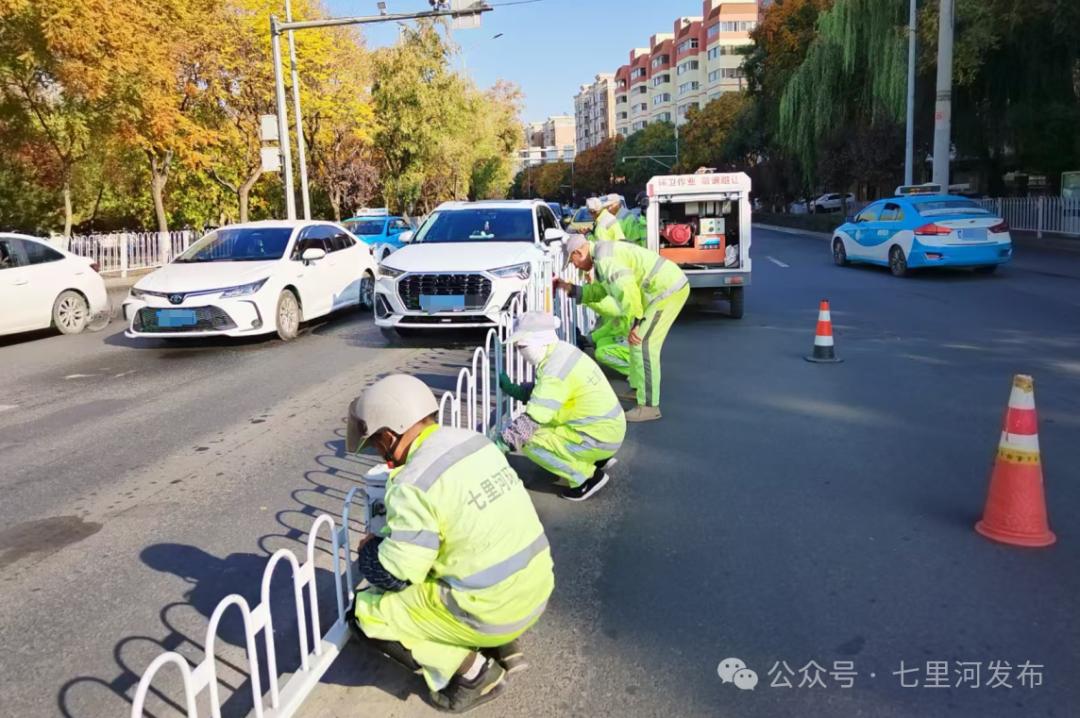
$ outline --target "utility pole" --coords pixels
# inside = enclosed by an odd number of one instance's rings
[[[291,165],[291,141],[289,136],[284,83],[281,58],[280,36],[284,31],[289,34],[291,64],[303,194],[305,218],[310,218],[310,209],[303,135],[297,66],[293,41],[293,31],[338,26],[392,22],[425,18],[451,17],[451,29],[468,29],[479,27],[481,14],[495,9],[482,0],[428,0],[434,10],[428,12],[388,13],[381,7],[382,14],[375,16],[365,16],[279,22],[275,16],[271,16],[271,37],[275,79],[275,94],[282,159],[282,169],[288,220],[296,219],[295,194]],[[291,8],[286,0],[286,11],[291,17]]]
[[[917,23],[917,0],[910,0],[908,63],[907,92],[906,143],[905,166],[905,185],[912,185],[914,181],[914,126],[915,104],[916,61]]]
[[[295,193],[293,183],[291,155],[291,143],[289,136],[286,107],[284,81],[281,64],[280,27],[277,17],[272,15],[270,19],[272,48],[275,82],[275,93],[279,143],[282,160],[282,175],[285,195],[287,220],[296,220]]]
[[[295,34],[293,30],[289,30],[287,34],[290,61],[292,90],[297,137],[298,160],[300,175],[303,216],[305,220],[311,220],[310,199],[306,158],[306,144],[303,132],[299,82],[295,44]],[[293,22],[290,0],[285,0],[286,23]]]
[[[940,0],[937,82],[936,91],[934,142],[933,153],[933,182],[941,186],[943,191],[948,192],[950,173],[951,133],[954,21],[954,0]]]

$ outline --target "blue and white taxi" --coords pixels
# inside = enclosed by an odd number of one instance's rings
[[[377,262],[381,262],[392,253],[405,246],[401,236],[414,229],[405,218],[398,216],[391,216],[386,208],[379,209],[360,209],[355,216],[343,221],[342,225],[362,241],[372,247],[373,254]]]
[[[969,267],[983,273],[993,273],[999,265],[1009,262],[1012,255],[1012,243],[1008,224],[972,200],[959,196],[943,194],[938,184],[898,187],[895,197],[877,201],[867,206],[850,221],[835,229],[831,247],[835,264],[866,263],[887,266],[894,276],[904,276],[911,269],[931,267]]]

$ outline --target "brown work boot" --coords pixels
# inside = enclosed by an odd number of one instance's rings
[[[661,418],[661,413],[658,406],[647,406],[639,405],[625,414],[626,421],[637,423],[657,420]]]
[[[610,384],[618,399],[625,401],[637,401],[637,393],[635,389],[629,385],[627,381],[623,380],[612,380]]]

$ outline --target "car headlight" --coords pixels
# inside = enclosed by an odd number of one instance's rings
[[[402,270],[391,267],[381,263],[378,267],[380,276],[393,279],[404,274],[406,270]]]
[[[131,287],[129,291],[130,298],[135,299],[144,299],[148,295],[141,290],[135,287]]]
[[[221,298],[229,298],[249,295],[257,292],[266,284],[267,278],[247,284],[232,287],[222,290],[221,294]]]
[[[498,278],[509,278],[528,279],[531,273],[531,265],[527,261],[526,263],[516,264],[489,270],[489,273]]]

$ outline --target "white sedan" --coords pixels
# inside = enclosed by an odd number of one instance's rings
[[[188,338],[215,336],[247,336],[276,332],[285,342],[298,336],[300,323],[348,306],[371,307],[377,268],[369,247],[339,225],[315,221],[267,221],[227,226],[208,233],[169,264],[137,281],[123,307],[125,319],[129,322],[127,337]]]
[[[108,316],[108,298],[103,280],[92,261],[53,247],[43,240],[24,235],[0,233],[0,335],[54,327],[65,335],[82,332],[95,318]]]

